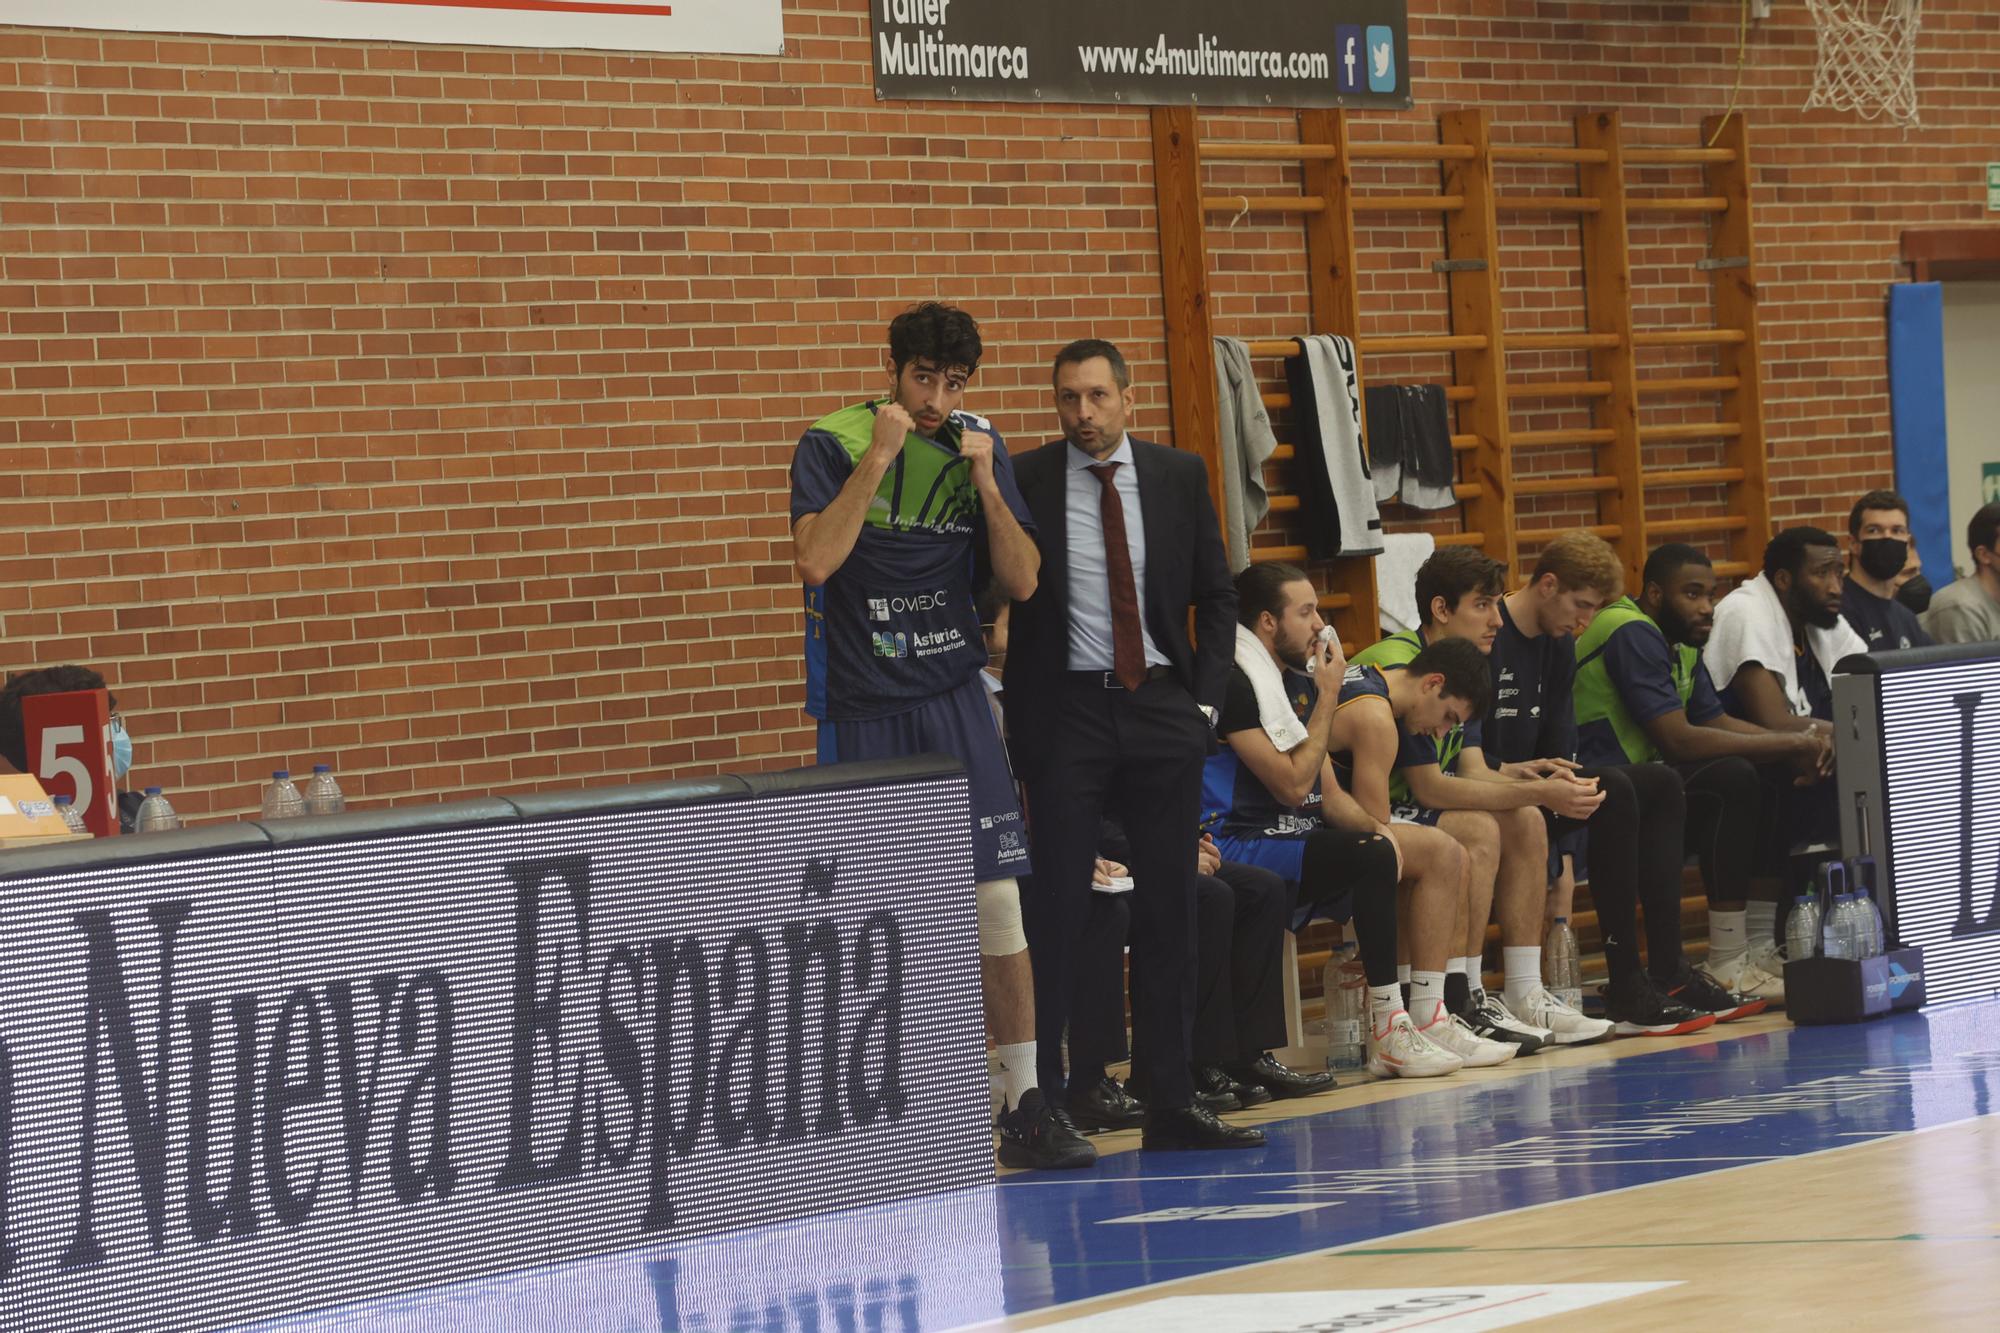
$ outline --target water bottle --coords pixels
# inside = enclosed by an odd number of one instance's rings
[[[1874,857],[1867,854],[1866,827],[1864,822],[1863,853],[1848,862],[1848,882],[1867,920],[1871,950],[1868,956],[1880,956],[1888,950],[1886,922],[1879,899],[1878,865]],[[1861,797],[1857,793],[1857,804],[1863,804]]]
[[[1847,894],[1841,893],[1832,897],[1825,912],[1822,923],[1822,952],[1825,957],[1832,958],[1849,959],[1853,957],[1850,917],[1846,909]]]
[[[1868,946],[1867,957],[1882,956],[1887,950],[1885,922],[1879,906],[1865,888],[1856,891],[1857,903],[1863,914],[1867,932]]]
[[[1328,1068],[1339,1070],[1359,1069],[1365,1061],[1366,1007],[1367,981],[1353,944],[1343,944],[1328,963],[1322,977],[1327,1016]]]
[[[1558,916],[1552,922],[1544,942],[1542,957],[1544,985],[1556,998],[1573,1009],[1582,1009],[1582,991],[1578,947],[1575,935],[1566,917]]]
[[[266,819],[275,819],[297,817],[305,813],[304,802],[298,789],[291,779],[288,770],[274,770],[272,777],[272,782],[263,789],[262,816]]]
[[[53,802],[66,827],[72,832],[88,835],[89,831],[82,812],[75,807],[73,796],[65,794],[54,796]]]
[[[1819,955],[1822,941],[1822,926],[1820,909],[1816,898],[1809,894],[1801,894],[1794,901],[1787,926],[1787,959],[1795,961]]]
[[[138,810],[135,822],[136,831],[143,834],[178,829],[182,824],[159,786],[149,786],[144,789],[144,798]]]
[[[326,764],[315,764],[313,774],[304,794],[304,805],[306,813],[313,815],[325,815],[338,814],[344,812],[344,797],[332,773],[331,765]]]

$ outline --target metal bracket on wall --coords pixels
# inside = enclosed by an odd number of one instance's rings
[[[1484,272],[1489,267],[1485,259],[1461,259],[1459,260],[1437,260],[1432,262],[1431,268],[1434,273],[1446,274],[1456,272]]]
[[[1748,267],[1749,261],[1746,256],[1730,256],[1724,257],[1704,258],[1697,261],[1696,267],[1702,271],[1711,271],[1744,268]]]

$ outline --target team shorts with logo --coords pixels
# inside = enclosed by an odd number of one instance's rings
[[[1443,812],[1413,804],[1392,804],[1390,824],[1404,824],[1431,827],[1437,826]]]
[[[1030,874],[1026,830],[1008,761],[982,681],[976,673],[966,683],[907,712],[883,718],[849,721],[822,721],[818,728],[818,759],[821,764],[902,757],[928,753],[948,754],[958,759],[967,771],[970,789],[975,883]]]

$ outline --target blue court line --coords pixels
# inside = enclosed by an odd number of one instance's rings
[[[1791,1029],[1454,1087],[1270,1124],[1268,1147],[1255,1152],[1111,1155],[1088,1173],[1020,1173],[988,1187],[456,1285],[433,1293],[257,1325],[257,1333],[451,1333],[464,1329],[798,1333],[847,1328],[897,1333],[953,1328],[1310,1253],[1347,1249],[1504,1213],[1889,1138],[1991,1114],[2000,1096],[2000,1003],[1983,1003],[1852,1027]],[[1139,1215],[1227,1209],[1234,1213],[1191,1220],[1119,1221]]]

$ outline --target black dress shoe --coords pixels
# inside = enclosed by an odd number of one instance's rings
[[[1309,1096],[1332,1089],[1337,1082],[1332,1072],[1306,1072],[1293,1070],[1285,1066],[1267,1052],[1250,1064],[1229,1069],[1228,1075],[1239,1083],[1263,1088],[1276,1098],[1295,1098]]]
[[[1143,1124],[1146,1114],[1145,1105],[1109,1075],[1081,1090],[1072,1088],[1068,1096],[1068,1115],[1075,1123],[1086,1131],[1103,1131],[1136,1128]]]
[[[1098,1159],[1096,1149],[1082,1137],[1069,1117],[1046,1103],[1040,1089],[1029,1089],[1017,1106],[1000,1117],[998,1157],[1003,1166],[1044,1169],[1079,1169],[1094,1165]]]
[[[1266,1141],[1264,1133],[1257,1129],[1226,1124],[1212,1113],[1198,1106],[1150,1111],[1145,1122],[1141,1147],[1147,1150],[1164,1151],[1250,1148],[1263,1146]]]
[[[1198,1101],[1214,1110],[1244,1109],[1272,1101],[1272,1094],[1261,1086],[1237,1081],[1218,1068],[1207,1066],[1196,1066],[1191,1071]],[[1234,1105],[1217,1107],[1208,1102],[1208,1095],[1225,1094],[1234,1100]]]

